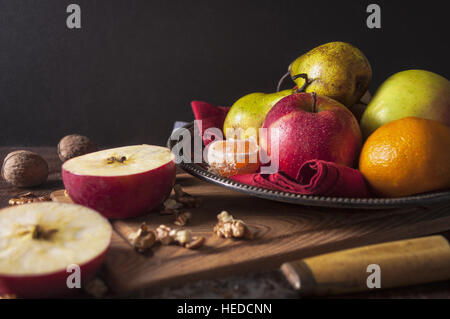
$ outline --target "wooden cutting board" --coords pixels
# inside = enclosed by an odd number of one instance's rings
[[[252,197],[201,181],[187,174],[179,174],[176,179],[185,191],[200,198],[202,202],[201,208],[190,209],[193,216],[191,220],[185,227],[193,231],[194,235],[206,236],[205,246],[198,250],[190,250],[177,246],[155,246],[151,253],[143,255],[135,252],[128,240],[128,234],[137,230],[140,224],[145,221],[154,229],[161,224],[173,227],[174,216],[160,215],[157,211],[136,219],[111,221],[116,231],[110,252],[107,257],[105,270],[107,281],[114,290],[121,293],[147,289],[151,290],[162,285],[174,285],[200,279],[213,279],[232,274],[236,275],[278,268],[283,262],[357,246],[420,236],[450,230],[450,203],[432,207],[423,207],[384,211],[364,211],[316,208],[279,203]],[[213,234],[212,230],[217,221],[216,215],[225,209],[236,218],[244,220],[255,234],[253,240],[242,240],[222,239]],[[64,196],[61,191],[58,197]]]

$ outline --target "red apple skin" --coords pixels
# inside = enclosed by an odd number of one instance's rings
[[[275,156],[271,152],[271,137],[270,130],[274,128],[279,129],[279,169],[292,178],[296,178],[299,170],[304,162],[315,159],[328,161],[352,167],[356,163],[362,144],[362,140],[360,128],[355,117],[345,106],[330,98],[316,95],[316,105],[313,111],[314,98],[312,93],[295,93],[280,100],[268,113],[262,127],[267,129],[267,134],[262,134],[261,143],[262,148],[269,154],[271,160],[275,160]]]
[[[0,274],[0,294],[13,294],[20,298],[45,298],[66,297],[80,292],[81,289],[75,288],[71,289],[67,287],[67,278],[72,274],[65,269],[60,271],[45,274],[29,275],[8,275]],[[80,264],[81,284],[81,288],[91,279],[93,278],[103,262],[107,254],[109,247],[108,247],[95,258],[81,265]]]
[[[176,165],[173,160],[163,165],[150,171],[141,173],[123,176],[98,176],[80,175],[74,174],[62,168],[62,178],[66,189],[71,199],[76,203],[93,209],[97,211],[107,218],[115,219],[130,218],[142,215],[148,212],[161,204],[170,193],[175,182],[176,172]]]

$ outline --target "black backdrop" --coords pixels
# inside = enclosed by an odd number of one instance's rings
[[[302,53],[320,44],[337,40],[350,42],[359,47],[369,58],[374,71],[371,92],[390,74],[409,68],[424,68],[449,78],[448,14],[445,10],[445,1],[425,1],[419,4],[409,1],[373,1],[382,7],[382,29],[376,30],[366,28],[366,8],[370,1],[256,0],[191,0],[187,1],[151,0],[0,0],[0,145],[55,145],[63,135],[76,132],[88,135],[101,146],[115,146],[138,143],[163,144],[170,133],[173,120],[192,120],[189,102],[194,99],[204,100],[223,105],[229,105],[242,95],[256,91],[274,91],[276,83],[292,60]],[[82,29],[69,30],[66,26],[66,6],[74,2],[81,6]]]

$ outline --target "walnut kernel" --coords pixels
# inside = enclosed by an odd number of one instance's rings
[[[232,215],[225,211],[222,211],[217,217],[219,222],[213,227],[213,232],[220,237],[229,238],[252,238],[253,234],[252,233],[247,226],[242,220],[238,220],[234,219]]]
[[[8,203],[10,204],[8,205],[19,205],[31,203],[36,202],[51,201],[51,199],[49,195],[43,195],[39,196],[34,194],[30,192],[26,192],[26,193],[17,194],[15,197],[10,199]]]
[[[167,225],[161,225],[155,230],[156,234],[156,240],[160,242],[164,245],[168,245],[174,241],[174,239],[172,235],[171,237],[171,233],[172,229],[171,228],[166,226]]]
[[[201,247],[202,246],[203,246],[205,239],[203,236],[199,236],[197,237],[193,237],[191,241],[185,244],[184,247],[188,249],[196,249]]]
[[[192,215],[191,213],[186,211],[187,212],[185,212],[178,214],[177,215],[175,219],[174,224],[181,227],[186,225],[190,219],[191,219]]]
[[[133,245],[136,250],[137,251],[141,253],[145,252],[151,248],[154,244],[156,240],[156,236],[154,232],[149,229],[147,224],[143,223],[137,231],[129,235],[129,239],[131,240]]]
[[[179,203],[183,204],[184,207],[191,208],[198,208],[200,205],[200,200],[182,190],[181,185],[177,184],[175,184],[173,190],[174,188],[175,196],[175,200]]]
[[[176,230],[172,231],[172,235],[175,241],[177,241],[180,245],[184,245],[192,240],[192,234],[190,230],[186,230],[185,229],[181,230]]]

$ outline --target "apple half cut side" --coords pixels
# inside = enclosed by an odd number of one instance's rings
[[[22,298],[40,298],[65,296],[75,292],[80,289],[68,288],[67,281],[76,283],[76,279],[69,278],[76,270],[66,268],[71,265],[79,266],[79,271],[81,287],[95,275],[105,257],[111,242],[112,228],[107,219],[91,209],[79,205],[53,202],[42,202],[10,207],[0,210],[0,294],[14,294]]]
[[[70,197],[75,203],[92,208],[108,218],[118,219],[135,217],[147,213],[162,203],[170,193],[175,181],[176,171],[175,157],[168,148],[150,145],[134,145],[104,150],[73,158],[65,162],[62,167],[62,178],[66,189]]]

